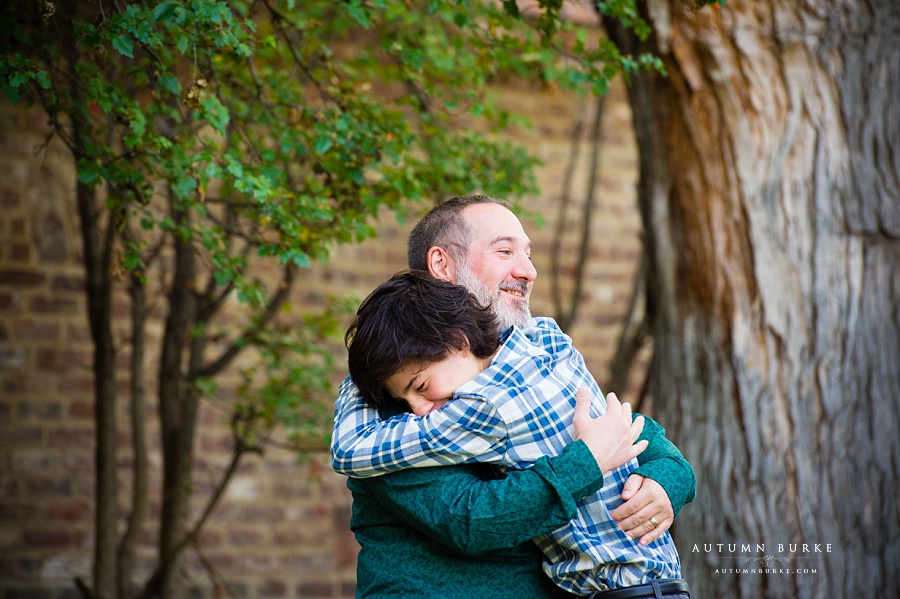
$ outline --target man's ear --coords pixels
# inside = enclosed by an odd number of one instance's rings
[[[428,269],[431,275],[435,278],[453,283],[456,283],[456,266],[455,261],[445,249],[437,246],[430,248],[426,256]]]

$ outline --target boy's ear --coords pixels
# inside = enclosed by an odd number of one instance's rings
[[[438,246],[431,247],[427,254],[427,264],[430,274],[435,278],[453,283],[456,283],[456,266],[455,261],[445,249]]]

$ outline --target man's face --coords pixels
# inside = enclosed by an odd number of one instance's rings
[[[408,365],[385,380],[385,388],[392,397],[406,402],[414,414],[421,417],[445,405],[458,387],[474,378],[485,368],[486,364],[474,356],[467,350],[452,352],[443,360],[422,365],[416,364]]]
[[[515,325],[524,325],[531,319],[529,301],[532,285],[537,273],[531,261],[531,241],[525,233],[517,217],[505,207],[497,204],[475,204],[463,209],[462,216],[474,234],[468,249],[466,259],[456,265],[456,280],[452,282],[466,287],[483,305],[490,305],[499,322],[501,331]]]

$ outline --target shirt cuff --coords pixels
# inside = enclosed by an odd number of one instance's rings
[[[559,492],[565,491],[576,501],[595,492],[603,486],[603,475],[593,456],[584,441],[576,441],[567,445],[561,454],[552,458],[538,460],[535,465],[536,469],[548,468],[552,472],[558,484]]]

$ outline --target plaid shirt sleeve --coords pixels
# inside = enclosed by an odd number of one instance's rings
[[[447,403],[444,407],[421,418],[407,413],[383,420],[376,409],[367,405],[349,376],[342,385],[337,403],[331,447],[333,468],[336,472],[358,478],[371,477],[411,467],[427,467],[465,463],[474,461],[500,463],[506,452],[508,437],[505,423],[491,404],[475,397],[459,397]]]

